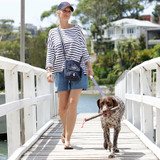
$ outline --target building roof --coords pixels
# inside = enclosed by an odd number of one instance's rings
[[[128,26],[132,26],[130,25],[134,26],[149,27],[160,27],[160,25],[153,23],[149,21],[144,20],[140,20],[129,18],[123,18],[125,19],[118,20],[111,23],[112,25],[117,26],[124,26],[122,25]]]

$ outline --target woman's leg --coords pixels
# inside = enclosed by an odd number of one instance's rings
[[[63,135],[65,136],[66,121],[66,117],[68,105],[67,106],[68,102],[69,96],[70,91],[58,91],[58,107],[59,105],[58,110],[59,114],[63,127]]]
[[[70,145],[70,139],[75,125],[77,114],[77,106],[78,102],[82,89],[76,89],[74,90],[70,90],[68,102],[68,107],[66,117],[65,135],[65,145],[68,146]]]

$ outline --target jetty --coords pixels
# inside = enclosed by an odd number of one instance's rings
[[[40,160],[81,159],[108,159],[109,152],[103,148],[103,133],[99,118],[86,122],[83,128],[81,128],[83,119],[94,115],[94,113],[82,113],[78,114],[75,128],[72,137],[71,143],[74,149],[72,150],[64,150],[64,146],[61,141],[62,125],[58,115],[58,111],[57,94],[54,93],[54,86],[46,81],[46,71],[40,68],[34,67],[28,64],[2,57],[0,57],[0,69],[4,71],[5,93],[5,103],[0,105],[0,117],[6,116],[8,152],[8,160]],[[122,74],[115,84],[115,95],[120,97],[125,104],[126,108],[122,123],[122,128],[118,140],[118,144],[120,151],[113,160],[160,160],[160,86],[160,57],[145,62]],[[23,97],[19,98],[19,74],[23,73]],[[111,139],[113,135],[113,130],[111,130]]]

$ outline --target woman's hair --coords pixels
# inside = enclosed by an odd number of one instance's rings
[[[57,10],[57,17],[58,15],[57,22],[58,26],[60,24],[59,19],[59,14],[60,10]]]

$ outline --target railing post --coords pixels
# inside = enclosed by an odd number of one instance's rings
[[[159,148],[160,146],[160,109],[158,108],[156,108],[156,143]],[[157,64],[157,68],[156,83],[156,97],[159,98],[160,98],[160,66],[158,65]]]
[[[37,129],[40,129],[46,122],[50,120],[50,104],[51,102],[47,100],[39,103],[38,102],[37,109]],[[47,81],[46,77],[46,73],[42,73],[44,74],[38,75],[37,80],[37,96],[39,96],[45,94],[49,94],[50,92],[50,85]]]
[[[53,95],[53,98],[54,96],[53,101],[54,107],[54,111],[52,116],[56,116],[58,113],[58,94],[53,91],[55,90],[52,90],[53,92],[52,91]],[[54,87],[52,88],[54,89]],[[54,86],[55,86],[55,85],[54,84]]]
[[[127,106],[126,105],[127,109],[127,120],[132,123],[133,119],[132,114],[132,101],[130,100],[126,100]],[[131,74],[129,73],[127,73],[127,94],[131,94],[132,92],[131,81],[132,83]]]
[[[28,106],[24,108],[24,118],[25,134],[25,142],[31,138],[32,136],[36,131],[36,109],[35,105],[30,105],[32,106]],[[30,72],[26,73],[23,74],[24,90],[24,98],[35,98],[35,88],[34,73],[32,69]]]
[[[153,141],[153,107],[144,103],[143,100],[143,96],[147,95],[151,95],[151,89],[150,91],[151,82],[150,80],[151,72],[146,70],[143,68],[141,68],[140,73],[141,81],[140,79],[141,89],[141,95],[142,99],[141,108],[141,114],[142,118],[141,121],[142,127],[141,129],[144,134],[152,141]]]
[[[142,128],[140,126],[140,107],[138,103],[139,102],[133,101],[132,102],[133,115],[132,113],[133,117],[133,122],[134,126],[138,128],[138,129]],[[132,73],[132,94],[139,94],[140,89],[139,87],[140,83],[138,82],[140,82],[139,77],[139,73],[138,73],[134,71]]]
[[[52,95],[51,101],[49,102],[51,102],[50,105],[50,115],[51,119],[55,114],[56,116],[56,107],[57,109],[55,102],[56,102],[54,90],[54,83],[52,84],[50,84],[50,92]]]
[[[8,150],[8,156],[9,156],[19,147],[21,143],[20,132],[20,115],[19,110],[17,110],[12,112],[8,114],[7,115],[7,132]],[[6,103],[9,102],[14,101],[19,99],[18,84],[18,78],[17,67],[16,67],[12,70],[4,70],[5,80],[5,95]]]

